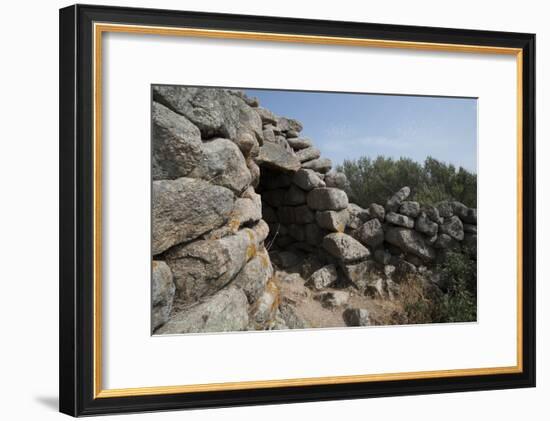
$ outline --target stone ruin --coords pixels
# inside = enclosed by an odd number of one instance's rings
[[[383,204],[372,203],[366,210],[348,201],[345,174],[334,171],[330,160],[323,157],[310,139],[301,136],[302,124],[296,120],[278,116],[259,105],[258,101],[237,90],[156,85],[153,89],[152,118],[152,329],[155,334],[301,328],[312,327],[298,316],[295,302],[281,294],[285,271],[298,272],[302,281],[324,305],[339,309],[346,324],[353,326],[370,324],[368,310],[346,304],[348,292],[389,301],[399,294],[399,280],[408,273],[425,272],[435,285],[444,289],[430,269],[447,250],[467,245],[475,256],[477,240],[477,211],[458,202],[442,202],[435,206],[427,206],[408,200],[411,190],[404,186]]]

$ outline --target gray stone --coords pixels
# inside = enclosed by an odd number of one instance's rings
[[[253,307],[250,313],[250,327],[255,330],[267,330],[272,329],[272,325],[274,324],[278,309],[279,293],[278,289],[274,283],[270,282],[267,287]]]
[[[477,234],[477,225],[467,224],[463,224],[463,229],[465,233],[468,233]]]
[[[436,206],[439,212],[440,217],[445,218],[449,218],[453,216],[453,207],[451,203],[447,201],[443,201],[436,204]]]
[[[262,193],[262,197],[264,201],[268,204],[273,207],[279,207],[283,205],[285,199],[286,191],[287,190],[281,189],[277,189],[275,190],[269,190]]]
[[[239,331],[246,330],[249,322],[247,299],[243,291],[235,287],[230,287],[220,291],[216,294],[206,300],[173,315],[168,322],[159,329],[155,334],[175,334],[209,332],[216,332]]]
[[[439,212],[438,208],[432,205],[423,205],[421,209],[431,221],[436,223],[439,224],[443,223],[443,220],[440,215]]]
[[[191,177],[204,179],[214,184],[229,188],[236,193],[240,193],[250,185],[252,178],[242,154],[234,143],[229,140],[220,138],[217,138],[202,144],[203,155],[202,158],[197,165],[189,175]]]
[[[314,222],[315,218],[315,216],[313,212],[305,205],[302,206],[298,206],[294,208],[293,209],[293,221],[294,223],[303,225],[304,224],[308,224]]]
[[[372,262],[367,260],[358,263],[348,264],[341,265],[345,276],[352,283],[362,292],[366,289],[367,281],[371,275],[371,270]]]
[[[278,219],[276,211],[270,206],[268,206],[265,202],[263,203],[262,204],[262,217],[266,222],[271,223],[277,223]]]
[[[324,228],[330,231],[339,232],[344,232],[344,231],[349,219],[349,212],[345,209],[340,211],[320,211],[316,212],[315,218],[318,225],[322,228]]]
[[[375,203],[371,203],[373,204],[370,204],[368,209],[369,215],[372,218],[377,218],[380,222],[384,222],[385,218],[385,210],[383,206]]]
[[[259,245],[264,241],[265,241],[269,234],[269,225],[263,220],[259,220],[256,224],[250,227],[254,237],[253,239],[255,248],[257,250]]]
[[[438,235],[437,239],[434,244],[434,247],[441,249],[452,248],[456,247],[457,243],[456,242],[453,238],[446,234],[442,234]]]
[[[310,208],[317,210],[341,210],[347,208],[348,204],[348,197],[344,191],[334,188],[318,188],[309,192],[307,198],[307,203]]]
[[[301,258],[295,253],[288,251],[283,251],[278,253],[277,254],[275,258],[275,259],[281,268],[285,269],[296,265],[300,263],[301,262]]]
[[[391,255],[387,250],[381,249],[379,249],[375,251],[374,256],[375,260],[380,263],[384,265],[388,265],[390,263]]]
[[[289,231],[289,235],[294,239],[299,242],[305,242],[306,237],[305,234],[305,229],[302,225],[292,224],[288,227]]]
[[[425,261],[432,261],[435,257],[435,252],[426,242],[423,236],[417,232],[406,228],[398,227],[390,227],[385,233],[385,241],[399,248],[405,252],[419,257]]]
[[[263,292],[267,283],[273,277],[273,270],[269,256],[266,250],[262,249],[255,257],[251,259],[237,275],[231,284],[242,288],[246,295],[249,303],[251,304],[258,300]]]
[[[457,201],[452,201],[451,204],[453,212],[453,214],[457,216],[462,220],[464,221],[468,216],[468,212],[469,208],[462,203]]]
[[[371,324],[368,309],[352,308],[347,308],[343,313],[343,317],[346,325],[351,327],[354,326],[358,327],[359,326],[368,326]]]
[[[401,205],[399,209],[399,213],[412,218],[416,218],[418,215],[420,211],[420,206],[418,202],[412,201],[404,201]]]
[[[300,163],[294,154],[290,152],[283,147],[275,143],[266,142],[263,146],[260,147],[260,152],[255,162],[262,167],[263,166],[273,169],[283,171],[288,171],[292,172],[297,171],[300,167]]]
[[[410,188],[405,186],[393,195],[386,203],[385,209],[389,212],[397,212],[402,202],[408,198],[410,194]]]
[[[368,221],[363,224],[359,229],[356,235],[360,242],[364,244],[373,248],[376,248],[381,245],[384,241],[384,231],[382,225],[379,220],[375,218]]]
[[[202,156],[202,143],[199,129],[195,126],[186,118],[172,111],[163,105],[153,102],[152,107],[152,176],[153,180],[165,179],[173,179],[185,176],[197,165]]]
[[[284,322],[284,325],[289,329],[302,329],[311,327],[309,323],[304,318],[300,316],[294,305],[292,305],[286,300],[279,305],[280,316]]]
[[[175,291],[175,286],[173,282],[173,277],[170,269],[166,263],[162,261],[152,261],[152,326],[153,330],[159,327],[167,321],[172,310]]]
[[[459,217],[457,215],[445,219],[443,224],[441,225],[439,229],[441,233],[449,235],[453,239],[458,241],[462,241],[464,237],[463,225]]]
[[[303,169],[299,169],[293,176],[293,183],[302,189],[306,191],[310,191],[315,188],[325,187],[325,182],[321,179],[317,173],[312,170]]]
[[[306,193],[300,188],[293,184],[285,193],[284,202],[287,205],[295,206],[305,204],[306,202]]]
[[[264,127],[263,130],[263,134],[264,142],[267,142],[276,143],[276,137],[274,132],[272,126],[268,127]]]
[[[256,111],[260,117],[261,118],[262,124],[270,124],[274,126],[278,125],[277,124],[278,117],[269,110],[265,108],[261,107],[256,107]]]
[[[154,181],[152,187],[152,254],[156,255],[179,243],[187,242],[226,223],[234,206],[234,195],[229,189],[211,184],[203,180],[187,178],[181,178],[176,180],[164,180]]]
[[[310,147],[313,146],[313,142],[308,138],[300,137],[287,137],[287,141],[290,146],[295,150],[305,149]]]
[[[246,160],[246,164],[249,171],[251,175],[251,180],[250,185],[255,188],[259,187],[260,179],[260,169],[256,163],[255,164],[254,160],[250,158]]]
[[[321,154],[320,150],[314,147],[308,147],[310,148],[301,149],[296,152],[296,156],[300,162],[310,161],[311,160],[319,158]]]
[[[337,270],[335,266],[331,264],[323,267],[319,269],[312,274],[308,283],[310,285],[315,289],[320,290],[325,288],[335,282],[338,278]]]
[[[356,240],[347,234],[341,233],[332,233],[325,236],[322,244],[324,249],[333,256],[345,263],[351,263],[366,259],[370,254],[369,250]]]
[[[411,229],[414,227],[414,219],[404,215],[398,214],[394,212],[390,212],[385,215],[385,220],[390,223],[397,226],[400,226]]]
[[[327,173],[332,167],[332,163],[330,159],[326,158],[320,158],[302,163],[302,168],[311,169],[321,173]]]
[[[261,196],[255,193],[254,188],[250,187],[241,195],[241,197],[236,199],[234,208],[231,214],[230,223],[237,224],[238,222],[238,227],[246,224],[249,225],[254,222],[259,221],[262,217],[262,205]]]
[[[467,212],[465,219],[464,217],[464,222],[470,224],[477,224],[477,209],[471,208],[469,208]]]
[[[349,293],[345,291],[329,291],[323,292],[315,296],[315,299],[319,300],[323,306],[328,308],[339,307],[345,305],[349,300]]]
[[[291,131],[297,133],[302,132],[303,128],[302,124],[298,121],[294,119],[290,118],[283,117],[279,117],[278,122],[277,120],[277,125],[282,131],[287,132]]]
[[[184,116],[200,129],[203,139],[209,139],[213,137],[221,137],[235,140],[238,133],[253,133],[258,139],[262,138],[261,120],[256,108],[251,108],[240,98],[223,89],[174,86],[155,86],[153,90],[153,99],[174,111]]]
[[[211,295],[222,288],[230,282],[251,258],[255,256],[259,246],[259,242],[254,231],[250,229],[242,229],[235,234],[218,239],[196,241],[187,245],[177,246],[169,250],[166,254],[166,262],[171,268],[178,295],[181,300],[188,303],[192,303],[205,296]]]
[[[345,190],[348,184],[346,174],[332,170],[325,175],[325,182],[327,187],[335,187],[340,189]]]
[[[438,232],[438,224],[434,222],[427,216],[425,212],[421,212],[421,213],[418,217],[415,222],[415,229],[420,232],[427,235],[427,236],[431,237],[435,236]]]
[[[308,224],[306,225],[305,226],[305,230],[306,242],[310,245],[314,246],[318,246],[322,243],[323,237],[323,233],[321,229],[319,228],[317,224]]]
[[[278,209],[277,214],[279,221],[283,224],[287,225],[296,223],[296,214],[295,210],[296,208],[288,206],[283,206],[279,208]]]

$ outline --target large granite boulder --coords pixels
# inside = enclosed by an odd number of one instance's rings
[[[464,237],[463,225],[461,220],[458,216],[454,215],[454,216],[445,219],[443,224],[439,228],[440,232],[448,235],[455,240],[462,241]]]
[[[248,187],[252,180],[252,177],[242,154],[237,146],[228,139],[218,138],[205,142],[202,145],[203,154],[202,158],[189,176],[195,178],[200,178],[209,181],[214,184],[226,187],[238,194]]]
[[[385,231],[385,241],[399,248],[406,253],[409,253],[418,257],[425,261],[432,261],[435,257],[435,252],[426,242],[423,235],[413,230],[401,227],[392,227]]]
[[[237,275],[249,260],[255,256],[259,246],[256,236],[252,229],[239,230],[236,234],[217,239],[195,241],[187,245],[173,247],[165,255],[166,262],[170,267],[173,274],[178,296],[184,302],[193,303],[205,296],[211,295],[225,286]]]
[[[318,188],[310,191],[307,197],[307,203],[310,208],[321,211],[326,210],[341,210],[347,208],[348,204],[349,204],[347,195],[344,191],[334,188]]]
[[[349,220],[349,214],[346,208],[339,211],[317,211],[316,216],[316,221],[319,226],[330,231],[339,232],[344,232]]]
[[[320,158],[316,159],[313,159],[313,160],[302,163],[302,168],[309,169],[316,171],[320,173],[326,173],[331,170],[332,166],[332,162],[330,159],[326,158]]]
[[[173,315],[170,320],[157,330],[155,334],[177,334],[211,332],[225,332],[246,330],[249,322],[248,311],[248,305],[245,293],[240,289],[236,287],[229,287],[220,291],[211,297]]]
[[[356,235],[360,242],[364,244],[373,248],[376,248],[381,245],[384,241],[384,231],[382,225],[378,219],[374,218],[364,223],[358,230]]]
[[[215,185],[203,180],[187,178],[180,178],[176,180],[164,180],[154,181],[152,187],[152,254],[156,255],[177,244],[190,241],[205,233],[221,226],[227,221],[234,206],[234,194],[227,188]]]
[[[385,209],[389,212],[397,212],[400,207],[402,202],[408,198],[410,194],[410,187],[405,186],[393,195],[386,203]]]
[[[388,212],[385,216],[385,220],[390,223],[394,225],[405,227],[411,229],[414,227],[415,222],[413,218],[393,212]]]
[[[326,187],[325,182],[321,179],[317,173],[312,170],[300,169],[294,174],[293,179],[293,183],[302,189],[306,191],[310,191],[315,188]]]
[[[173,282],[173,277],[170,269],[166,263],[162,261],[154,261],[152,263],[152,326],[153,330],[165,323],[168,319],[172,309],[175,292],[175,286]]]
[[[300,167],[300,162],[295,155],[277,143],[266,142],[260,148],[259,154],[255,159],[256,163],[262,167],[264,166],[271,169],[282,171],[296,172]]]
[[[333,233],[325,236],[322,245],[325,250],[334,257],[345,263],[350,263],[360,261],[366,259],[370,254],[369,250],[359,242],[352,237],[343,233]]]
[[[299,150],[308,148],[313,146],[313,142],[308,138],[300,137],[288,137],[287,140],[288,144],[295,150]]]
[[[268,281],[273,277],[273,268],[270,260],[269,255],[265,249],[261,249],[255,257],[251,259],[237,275],[231,284],[242,288],[246,295],[249,303],[251,304],[257,301],[262,294]]]
[[[199,129],[195,126],[186,118],[172,111],[159,103],[153,102],[152,107],[152,180],[167,179],[173,179],[185,176],[193,170],[202,157],[202,143]]]

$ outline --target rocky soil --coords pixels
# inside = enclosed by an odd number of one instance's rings
[[[209,88],[157,86],[153,89],[152,208],[152,329],[155,334],[310,328],[404,323],[400,299],[406,279],[417,277],[427,294],[446,290],[434,268],[447,251],[468,246],[474,255],[477,242],[477,211],[457,202],[442,202],[433,207],[409,200],[410,189],[405,186],[381,204],[372,203],[366,210],[350,202],[345,191],[347,182],[345,175],[334,171],[330,160],[322,157],[312,140],[301,136],[302,124],[296,120],[276,115],[239,91]]]

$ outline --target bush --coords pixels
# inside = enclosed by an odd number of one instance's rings
[[[346,160],[337,169],[346,174],[348,181],[347,193],[351,200],[365,208],[372,203],[384,204],[388,198],[403,186],[409,186],[411,190],[411,199],[424,204],[434,204],[443,200],[457,200],[470,207],[477,207],[477,175],[461,167],[457,170],[453,164],[446,164],[430,157],[422,164],[407,158],[393,159],[380,156],[375,159],[367,157],[362,157],[356,160]]]
[[[435,271],[440,274],[441,285],[446,285],[445,293],[435,294],[433,290],[426,287],[422,280],[417,277],[411,278],[401,285],[400,296],[407,322],[411,324],[432,323],[463,322],[477,321],[477,279],[476,262],[470,256],[466,250],[462,251],[450,251],[446,253],[445,260],[436,266]]]

